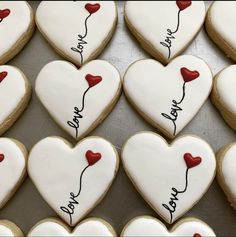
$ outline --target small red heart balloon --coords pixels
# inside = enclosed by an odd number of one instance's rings
[[[91,14],[95,13],[96,12],[100,9],[100,4],[99,3],[93,4],[88,3],[85,5],[85,9]]]
[[[89,150],[88,150],[85,155],[89,165],[90,166],[94,165],[96,163],[101,159],[102,155],[99,153],[94,153],[93,151]]]
[[[192,1],[176,1],[176,3],[179,9],[182,10],[183,10],[189,7],[192,3]]]
[[[5,18],[10,14],[10,10],[8,9],[2,9],[4,10],[0,10],[0,18],[1,20]]]
[[[85,77],[85,78],[87,81],[89,85],[89,87],[92,87],[96,85],[102,81],[102,77],[100,76],[96,76],[89,74],[88,73]]]
[[[0,72],[0,83],[3,81],[8,74],[6,71],[2,71],[4,72]]]
[[[195,70],[196,71],[192,71],[185,67],[184,67],[180,69],[181,74],[183,78],[184,82],[189,82],[196,79],[200,76],[199,72]]]
[[[2,162],[3,161],[5,157],[4,154],[1,153],[0,156],[0,162]]]
[[[200,234],[196,233],[192,236],[195,237],[202,237]]]
[[[202,158],[200,157],[194,157],[189,153],[185,153],[184,156],[184,158],[187,168],[192,168],[200,164],[202,160]]]

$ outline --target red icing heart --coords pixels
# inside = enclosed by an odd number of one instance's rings
[[[184,156],[184,158],[187,168],[192,168],[200,164],[202,160],[202,158],[200,157],[194,157],[189,153],[185,153]]]
[[[6,71],[4,71],[0,73],[0,81],[1,83],[8,74]]]
[[[85,155],[88,162],[89,166],[92,166],[93,165],[101,159],[102,155],[99,153],[94,153],[93,151],[89,150],[88,150]]]
[[[182,77],[183,77],[184,82],[189,82],[193,80],[194,80],[200,76],[199,72],[195,70],[196,71],[192,71],[185,67],[184,67],[180,69]]]
[[[196,233],[192,236],[195,237],[202,237],[200,234]]]
[[[0,162],[2,162],[3,161],[5,157],[4,154],[0,154]]]
[[[88,3],[88,4],[85,5],[85,9],[91,14],[95,13],[96,12],[100,9],[100,4],[99,3],[93,4]]]
[[[10,13],[10,10],[8,9],[3,9],[5,10],[0,10],[0,19],[2,20],[7,17]]]
[[[183,10],[189,7],[192,3],[192,1],[176,1],[176,3],[179,9],[182,10]]]
[[[96,85],[102,81],[102,77],[100,76],[94,76],[90,74],[87,74],[85,77],[85,78],[87,81],[89,85],[89,87],[92,87]]]

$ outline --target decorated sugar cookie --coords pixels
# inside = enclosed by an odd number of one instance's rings
[[[170,145],[160,136],[154,133],[148,132],[142,132],[131,137],[126,143],[123,148],[122,155],[123,165],[128,175],[137,189],[154,210],[168,223],[172,223],[189,210],[194,205],[198,202],[207,190],[214,178],[216,165],[214,153],[208,144],[201,139],[194,136],[187,135],[177,139]]]
[[[127,97],[141,115],[149,122],[163,133],[170,138],[174,137],[192,120],[207,98],[212,88],[212,75],[210,70],[204,61],[196,57],[188,55],[184,55],[176,58],[165,67],[157,61],[150,59],[137,61],[128,68],[124,77],[124,89]]]
[[[218,165],[217,174],[217,178],[220,185],[224,191],[228,199],[232,206],[236,209],[236,189],[235,185],[236,175],[236,142],[231,144],[224,147],[218,152],[217,157]]]
[[[102,51],[111,38],[116,26],[117,18],[117,11],[115,1],[42,1],[39,6],[36,13],[36,22],[39,29],[44,36],[55,49],[59,53],[70,61],[79,66],[97,57]]]
[[[137,39],[143,48],[159,61],[165,64],[178,55],[187,47],[194,38],[200,29],[204,21],[205,15],[205,8],[204,1],[142,1],[138,2],[132,1],[128,1],[125,5],[125,18],[127,25],[132,33]]]
[[[4,64],[11,59],[22,49],[32,36],[34,31],[34,21],[33,12],[29,4],[25,1],[0,1],[0,37],[1,41],[0,48],[0,65]]]
[[[0,138],[0,184],[1,188],[0,197],[0,208],[4,206],[9,199],[11,198],[18,188],[23,181],[26,175],[26,166],[27,152],[23,144],[13,139],[5,138],[1,137],[3,138]]]
[[[62,222],[54,218],[50,218],[52,219],[47,219],[43,220],[35,225],[30,231],[27,236],[29,237],[56,236],[60,237],[63,236],[77,237],[92,236],[99,236],[113,237],[117,236],[114,230],[111,225],[102,219],[96,218],[89,218],[84,220],[80,223],[71,231],[69,227],[67,226]]]
[[[212,89],[211,99],[213,103],[217,108],[225,120],[232,128],[232,129],[236,130],[236,96],[235,92],[236,88],[236,65],[232,65],[224,69],[215,76],[213,90]]]
[[[187,218],[183,219],[178,222],[168,231],[165,225],[157,219],[150,216],[142,216],[135,218],[128,223],[123,230],[122,234],[121,235],[122,237],[135,236],[181,236],[181,237],[185,236],[192,237],[215,236],[216,236],[213,230],[205,223],[195,218]]]
[[[225,53],[226,55],[236,61],[236,40],[235,35],[236,13],[236,2],[234,1],[214,1],[209,9],[207,14],[205,26],[208,34],[215,44],[221,48]]]
[[[13,223],[7,220],[0,220],[0,237],[23,237],[24,235],[23,233],[18,226],[17,226]]]
[[[89,137],[83,140],[73,148],[69,143],[61,138],[49,137],[42,140],[35,145],[31,151],[29,156],[28,169],[29,174],[34,183],[43,197],[53,209],[57,212],[60,217],[66,221],[69,225],[73,226],[79,221],[102,200],[109,188],[117,172],[119,163],[118,155],[114,147],[107,141],[102,138],[96,137]]]
[[[110,112],[118,100],[121,90],[121,82],[119,73],[112,65],[105,61],[99,60],[95,60],[86,64],[79,70],[74,66],[72,64],[65,61],[55,61],[48,64],[41,70],[37,78],[36,85],[36,93],[44,106],[59,125],[73,137],[78,140],[83,137],[96,127]]]
[[[30,99],[31,93],[31,88],[29,83],[27,79],[23,73],[18,69],[12,66],[2,65],[4,66],[0,66],[0,109],[1,107],[0,114],[0,135],[4,133],[8,129],[11,127],[24,110],[28,104]]]

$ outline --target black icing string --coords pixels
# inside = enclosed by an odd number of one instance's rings
[[[78,43],[76,47],[71,47],[71,50],[80,54],[81,62],[82,65],[83,63],[83,55],[84,45],[87,44],[87,41],[84,40],[86,37],[88,33],[88,20],[92,14],[90,13],[86,18],[84,22],[85,32],[83,36],[80,34],[78,34]]]
[[[179,10],[178,12],[177,23],[176,30],[172,32],[174,34],[178,32],[180,24],[180,14],[182,10]]]
[[[172,30],[168,28],[166,31],[167,31],[167,35],[165,40],[159,43],[168,49],[168,59],[170,58],[171,54],[172,40],[176,38],[175,37],[174,34],[178,32],[180,24],[180,14],[182,10],[181,9],[178,11],[177,20],[177,25],[175,30],[173,32]]]
[[[172,100],[172,102],[171,111],[169,115],[165,113],[161,113],[162,116],[171,121],[172,121],[174,129],[173,130],[173,136],[177,135],[176,134],[177,127],[176,122],[178,118],[178,112],[183,110],[180,106],[183,101],[184,101],[186,93],[185,94],[185,90],[186,82],[183,83],[182,92],[182,96],[179,102],[175,101],[177,100]]]
[[[189,168],[186,169],[185,178],[185,186],[183,190],[181,191],[180,191],[173,187],[170,189],[174,192],[172,193],[171,194],[170,200],[168,204],[162,204],[162,205],[165,209],[169,211],[170,215],[170,225],[173,221],[173,214],[176,210],[177,205],[176,202],[177,201],[179,200],[178,195],[179,194],[185,193],[188,187],[188,174]]]
[[[87,93],[91,87],[88,87],[83,94],[82,99],[82,104],[81,109],[78,109],[78,107],[74,107],[74,112],[73,112],[74,114],[73,121],[67,121],[67,124],[71,127],[75,129],[75,135],[77,136],[75,136],[77,139],[78,135],[78,130],[80,125],[79,124],[79,119],[83,118],[83,115],[82,117],[81,113],[84,109],[85,105],[85,98]]]
[[[85,172],[88,168],[89,167],[91,166],[89,165],[87,165],[83,170],[81,173],[79,181],[79,190],[77,194],[74,194],[72,191],[70,194],[69,200],[70,199],[68,206],[67,204],[67,207],[63,206],[60,207],[61,210],[69,215],[70,223],[71,226],[73,222],[72,216],[74,213],[75,205],[77,205],[80,203],[75,199],[78,198],[82,190],[82,182],[83,176]]]

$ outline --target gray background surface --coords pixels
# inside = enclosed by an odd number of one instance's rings
[[[132,185],[121,166],[117,178],[101,204],[92,211],[88,216],[95,216],[103,218],[112,224],[119,235],[124,225],[131,219],[139,215],[148,214],[158,217],[146,203]],[[14,196],[0,212],[0,219],[8,219],[16,223],[26,234],[36,222],[48,217],[57,216],[54,212],[41,197],[28,177],[24,183]],[[33,91],[33,96],[29,107],[15,124],[4,136],[15,138],[24,143],[29,150],[39,140],[49,136],[55,135],[64,137],[74,144],[74,140],[60,129],[42,106]],[[215,180],[209,190],[195,207],[190,210],[185,216],[192,216],[197,217],[208,223],[215,231],[218,236],[236,236],[236,213],[230,206],[223,192]],[[147,124],[133,109],[122,95],[116,107],[108,117],[92,134],[102,136],[114,144],[119,151],[126,140],[135,133],[144,130],[156,131]],[[206,140],[213,148],[216,151],[225,144],[236,141],[235,132],[228,127],[213,106],[208,100],[197,115],[180,134],[195,134]],[[118,2],[119,20],[117,29],[111,42],[100,57],[115,65],[123,76],[128,66],[136,60],[151,57],[142,50],[128,31],[124,23],[123,16],[123,2]],[[51,48],[37,30],[32,39],[20,54],[8,63],[10,64],[19,67],[26,75],[31,82],[33,89],[37,74],[44,65],[52,60],[61,59],[59,55],[55,53],[52,47]],[[233,64],[208,38],[204,29],[200,33],[190,46],[185,53],[196,55],[204,59],[210,66],[214,74],[223,68],[228,65]],[[34,1],[29,2],[35,11],[39,2]],[[207,8],[210,3],[206,1]]]

